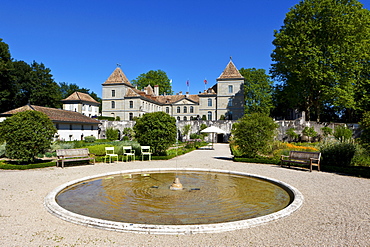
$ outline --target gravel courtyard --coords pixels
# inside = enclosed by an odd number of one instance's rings
[[[56,167],[22,171],[12,171],[0,170],[0,246],[370,246],[370,180],[331,173],[293,169],[284,168],[274,165],[268,165],[244,163],[237,163],[230,160],[231,155],[227,144],[215,144],[215,150],[197,150],[187,154],[168,161],[150,161],[120,162],[111,164],[99,163],[94,165],[68,166],[64,169]],[[58,218],[47,211],[43,204],[45,196],[56,187],[69,181],[93,175],[130,169],[165,167],[174,168],[181,167],[220,169],[238,171],[261,175],[283,181],[297,188],[304,195],[304,202],[301,208],[289,216],[266,224],[246,229],[212,234],[178,235],[157,235],[117,232],[97,229],[74,224]]]

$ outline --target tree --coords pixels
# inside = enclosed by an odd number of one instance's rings
[[[9,50],[9,46],[0,39],[0,108],[2,112],[9,110],[14,108],[14,100],[16,93],[16,87],[13,81],[13,77],[12,73],[13,69],[13,65],[11,57]]]
[[[362,131],[360,138],[361,143],[369,152],[370,150],[370,111],[364,113],[360,123],[360,127]]]
[[[364,78],[364,73],[368,70],[370,58],[370,41],[370,13],[362,4],[355,0],[304,0],[290,9],[285,18],[284,24],[279,31],[275,31],[273,44],[275,48],[271,56],[274,62],[270,71],[273,78],[281,81],[284,89],[287,93],[290,106],[306,111],[306,117],[310,120],[311,114],[316,116],[316,120],[319,120],[323,106],[338,106],[342,108],[355,108],[355,88],[361,83],[369,84],[369,80]]]
[[[31,65],[32,71],[32,83],[34,86],[33,90],[31,93],[30,103],[41,106],[56,108],[58,108],[61,104],[60,100],[62,99],[60,94],[60,90],[59,86],[52,77],[50,69],[45,67],[44,63],[38,63],[34,61]]]
[[[141,117],[136,119],[136,123],[134,126],[135,137],[140,144],[141,145],[147,145],[152,147],[153,153],[157,154],[161,154],[165,153],[170,146],[176,142],[176,122],[175,118],[163,112],[146,113]]]
[[[138,87],[140,90],[149,85],[154,88],[155,84],[159,86],[159,94],[161,95],[163,94],[172,95],[173,93],[170,81],[167,75],[164,71],[160,70],[154,71],[155,70],[150,70],[149,72],[141,74],[135,79],[131,81],[133,85]]]
[[[23,61],[14,61],[13,64],[13,84],[17,87],[17,92],[16,96],[13,100],[15,103],[15,107],[19,107],[24,105],[28,103],[41,106],[50,107],[56,108],[61,107],[61,95],[59,85],[55,82],[50,73],[51,71],[50,69],[46,68],[44,64],[40,64],[34,61],[31,65],[29,65]]]
[[[73,83],[60,82],[59,85],[62,96],[62,99],[64,99],[66,98],[75,92],[79,92],[89,94],[89,92],[90,90],[86,88],[80,88],[77,84]]]
[[[51,142],[54,135],[57,131],[53,124],[46,114],[36,111],[23,111],[25,112],[20,112],[8,118],[0,124],[0,135],[1,141],[6,141],[6,154],[9,158],[27,162],[33,162],[37,154],[43,153],[50,148]]]
[[[231,133],[232,133],[234,137],[235,143],[243,154],[244,155],[251,158],[258,157],[258,155],[266,150],[269,145],[273,141],[276,134],[276,130],[279,125],[273,121],[273,119],[264,114],[258,113],[253,113],[249,115],[245,115],[235,123],[233,125]]]
[[[248,69],[242,68],[239,71],[245,79],[244,80],[244,85],[245,107],[245,114],[249,114],[257,112],[269,115],[272,107],[273,107],[272,102],[272,86],[273,82],[272,81],[264,69],[258,69],[252,68]]]

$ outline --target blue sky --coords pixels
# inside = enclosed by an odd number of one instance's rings
[[[190,93],[195,94],[205,89],[204,78],[208,80],[208,86],[212,86],[227,64],[231,55],[237,68],[253,68],[269,70],[271,63],[270,55],[273,49],[273,32],[281,27],[286,14],[299,0],[224,0],[186,0],[160,0],[154,1],[148,0],[122,1],[104,0],[54,0],[50,1],[31,0],[4,0],[0,7],[0,38],[9,45],[11,56],[16,60],[22,60],[30,64],[33,60],[50,68],[55,81],[73,83],[91,90],[101,96],[102,84],[119,64],[130,81],[151,70],[164,70],[173,82],[173,92],[187,91],[186,80],[190,81]]]

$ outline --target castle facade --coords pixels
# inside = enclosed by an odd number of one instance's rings
[[[136,117],[141,117],[143,114],[161,111],[165,112],[179,120],[189,120],[205,118],[208,120],[218,120],[223,119],[232,120],[236,120],[240,118],[244,115],[244,78],[239,72],[232,61],[230,60],[223,72],[216,80],[217,83],[213,86],[196,95],[178,93],[175,95],[159,95],[159,86],[150,87],[150,85],[141,90],[135,88],[126,77],[121,68],[117,67],[109,77],[102,85],[102,116],[114,117],[118,117],[122,120],[132,120]]]

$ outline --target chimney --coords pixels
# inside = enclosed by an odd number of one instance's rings
[[[155,96],[159,96],[159,87],[160,86],[156,85],[154,87],[154,92]]]
[[[181,92],[180,90],[179,95],[182,95],[182,91]]]

